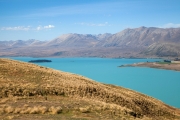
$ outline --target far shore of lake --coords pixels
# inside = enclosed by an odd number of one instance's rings
[[[180,63],[169,63],[155,62],[144,62],[140,63],[137,63],[124,65],[118,66],[121,67],[147,67],[161,69],[171,70],[180,71]]]

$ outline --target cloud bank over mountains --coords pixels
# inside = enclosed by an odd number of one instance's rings
[[[36,31],[45,30],[50,30],[56,27],[54,26],[56,25],[52,25],[51,24],[43,26],[41,25],[36,26],[38,27],[27,26],[23,26],[7,27],[2,27],[1,30],[4,31],[28,31],[32,30]],[[87,26],[92,26],[90,27],[96,26],[100,27],[107,26],[113,26],[107,22],[101,23],[92,23],[94,22],[89,23],[83,22],[79,22],[81,23],[75,23],[76,25]],[[180,27],[180,23],[178,24],[172,23],[169,23],[165,24],[161,26],[158,27],[160,28],[178,28]]]
[[[159,27],[163,28],[179,28],[180,26],[180,24],[168,23],[162,26]]]

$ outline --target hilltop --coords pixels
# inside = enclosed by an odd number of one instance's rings
[[[99,57],[122,58],[124,57],[129,58],[148,58],[146,57],[155,58],[159,57],[164,58],[173,58],[180,57],[180,46],[179,48],[180,40],[180,28],[169,28],[163,29],[165,28],[145,27],[140,27],[138,28],[134,28],[132,29],[128,28],[117,33],[113,34],[108,33],[95,35],[89,34],[78,34],[74,33],[66,34],[60,36],[54,39],[46,41],[39,41],[34,39],[23,41],[24,40],[8,41],[0,41],[0,56],[20,56],[43,57]]]
[[[82,76],[70,73],[63,72],[40,66],[30,63],[21,62],[13,60],[5,59],[0,59],[0,119],[20,119],[24,120],[37,119],[77,119],[90,119],[95,120],[104,119],[108,120],[113,119],[138,119],[148,120],[152,119],[163,120],[176,119],[178,120],[180,117],[180,110],[172,107],[156,99],[132,90],[128,89],[118,86],[105,84],[97,82]]]

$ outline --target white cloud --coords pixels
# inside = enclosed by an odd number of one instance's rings
[[[47,25],[49,26],[44,26],[45,29],[50,29],[56,27],[53,25]]]
[[[162,26],[159,27],[163,28],[176,28],[180,27],[180,24],[168,23]]]
[[[55,27],[56,26],[52,25],[43,26],[40,25],[34,28],[30,26],[23,26],[9,27],[2,27],[1,30],[8,31],[23,31],[36,30],[38,31],[43,30],[48,30],[49,28],[49,30]]]
[[[49,29],[56,27],[54,25],[50,25],[44,26],[39,25],[36,29],[37,31],[44,30],[51,30]]]
[[[35,29],[39,31],[40,30],[42,30],[42,28],[43,27],[39,26]]]
[[[2,27],[1,30],[6,30],[19,31],[27,31],[31,29],[31,26],[26,26],[28,27],[22,26],[18,26],[16,27]]]
[[[100,27],[107,26],[111,26],[108,22],[95,24],[96,23],[87,23],[81,22],[83,23],[74,23],[76,24],[88,26],[96,26]]]

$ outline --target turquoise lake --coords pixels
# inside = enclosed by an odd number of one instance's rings
[[[59,70],[73,73],[82,75],[99,82],[116,85],[131,89],[148,95],[156,98],[162,101],[167,104],[168,104],[177,108],[180,108],[180,72],[176,71],[150,68],[142,67],[117,67],[124,64],[129,64],[148,61],[150,62],[154,61],[158,61],[158,59],[120,59],[98,58],[42,58],[43,59],[48,59],[53,61],[50,63],[37,63],[40,65]],[[28,62],[29,60],[40,59],[40,58],[20,57],[11,57],[9,58],[21,61]]]

